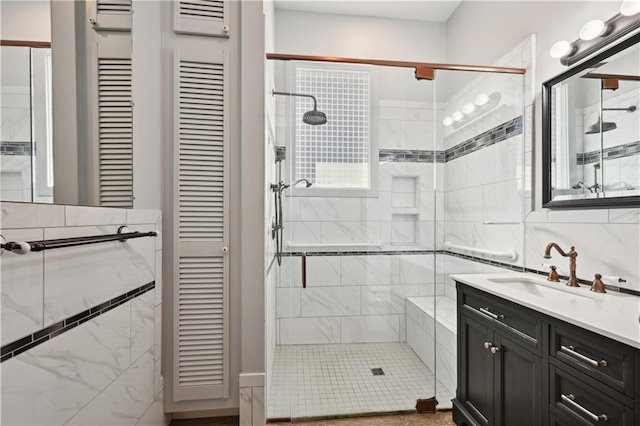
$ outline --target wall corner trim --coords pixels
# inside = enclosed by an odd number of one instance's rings
[[[265,373],[241,373],[239,376],[239,384],[240,388],[255,387],[261,387],[265,386]]]

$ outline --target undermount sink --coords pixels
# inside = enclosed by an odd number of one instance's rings
[[[489,278],[488,281],[515,290],[521,291],[542,297],[553,297],[554,292],[561,291],[570,294],[574,296],[592,299],[595,296],[586,289],[582,288],[567,287],[564,282],[548,282],[533,278],[521,277],[514,277],[512,278],[504,277],[498,278]]]

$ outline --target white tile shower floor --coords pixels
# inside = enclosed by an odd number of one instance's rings
[[[268,405],[268,415],[269,419],[284,418],[303,418],[415,410],[416,399],[434,396],[434,375],[406,343],[363,343],[359,344],[291,345],[277,346]],[[450,405],[451,393],[438,382],[437,398],[440,402],[439,406]],[[385,375],[374,375],[371,370],[380,367]]]

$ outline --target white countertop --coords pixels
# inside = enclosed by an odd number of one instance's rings
[[[453,274],[451,278],[462,283],[553,317],[640,349],[640,297],[610,291],[604,294],[590,292],[588,285],[577,288],[568,287],[564,281],[557,283],[548,282],[544,276],[528,273],[513,272],[496,274]]]

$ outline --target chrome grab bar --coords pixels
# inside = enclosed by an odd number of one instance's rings
[[[603,366],[607,366],[607,362],[605,360],[597,361],[587,357],[575,351],[575,348],[572,346],[566,346],[562,345],[560,349],[564,352],[570,355],[595,367]]]
[[[504,318],[504,315],[495,314],[489,311],[489,308],[484,308],[482,307],[478,310],[482,313],[496,320],[500,320]]]
[[[606,414],[598,415],[595,414],[580,405],[574,401],[575,397],[573,394],[565,395],[561,393],[561,399],[569,405],[590,418],[592,420],[596,422],[603,421],[607,421],[608,417]]]
[[[303,289],[306,289],[307,282],[306,273],[306,269],[307,252],[303,252],[302,255],[302,259],[301,263],[302,267],[302,285]]]

